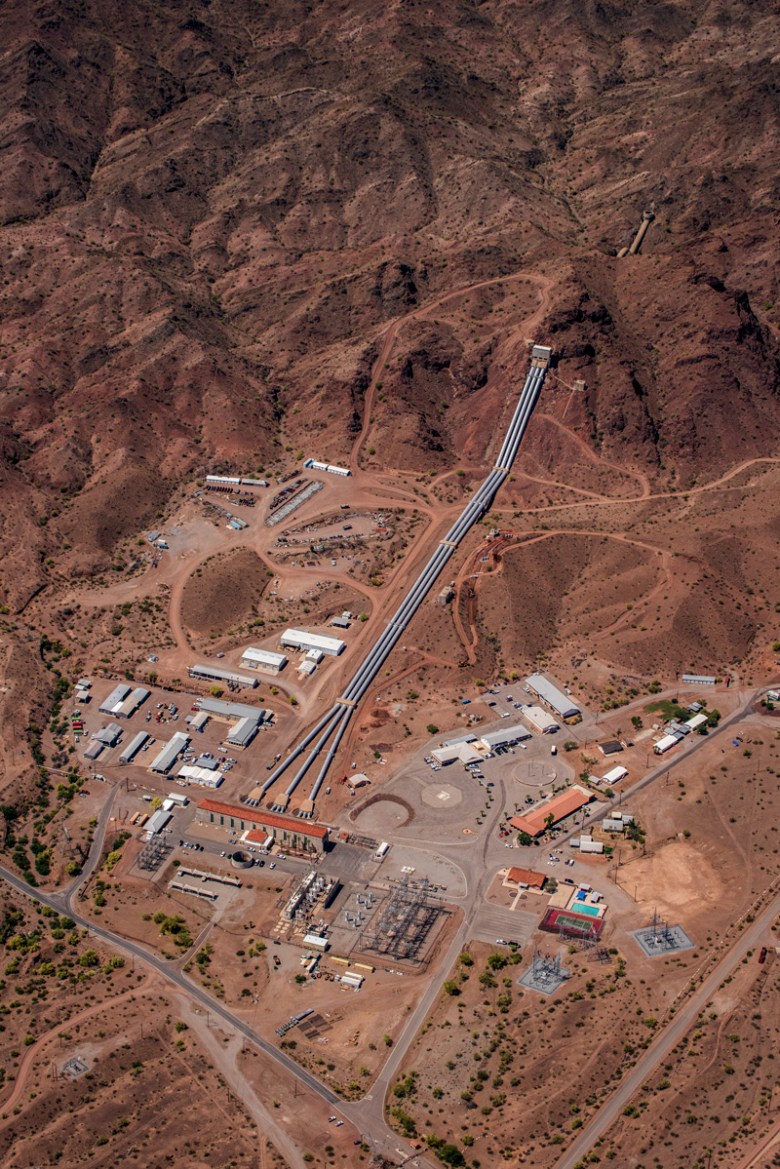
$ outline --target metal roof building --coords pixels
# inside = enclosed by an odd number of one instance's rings
[[[531,738],[531,733],[525,726],[519,724],[484,734],[479,742],[488,750],[522,741]]]
[[[580,709],[572,703],[571,699],[553,683],[540,674],[533,674],[526,679],[526,685],[544,702],[563,719],[575,718],[581,714]]]
[[[616,766],[606,773],[602,778],[603,782],[612,785],[627,777],[628,773],[628,769],[622,766]]]
[[[280,642],[282,646],[302,650],[319,650],[329,656],[337,656],[342,653],[346,646],[344,641],[336,638],[310,633],[304,630],[289,628],[281,635]]]
[[[221,784],[223,777],[221,773],[210,769],[195,765],[185,765],[178,771],[178,778],[185,779],[205,787],[215,789]]]
[[[445,765],[457,760],[465,764],[484,761],[482,755],[468,743],[461,742],[432,750],[431,757],[439,763]]]
[[[96,760],[100,755],[104,749],[104,744],[98,740],[93,740],[84,752],[84,758],[91,760]]]
[[[129,718],[150,696],[151,692],[147,689],[143,687],[136,687],[114,712],[118,717]]]
[[[190,677],[196,677],[214,681],[224,681],[245,688],[255,688],[258,684],[257,678],[232,671],[209,666],[204,664],[195,664],[188,669]]]
[[[119,757],[119,763],[130,763],[149,739],[149,735],[144,731],[139,731],[125,747]]]
[[[278,674],[288,662],[286,655],[263,649],[248,646],[243,653],[241,661],[242,665],[257,671]]]
[[[269,721],[273,716],[273,712],[267,709],[213,698],[201,698],[197,700],[198,709],[216,717],[225,720],[240,719],[246,717],[256,717],[261,721]]]
[[[102,713],[109,714],[113,714],[117,713],[120,707],[131,691],[131,687],[126,684],[118,684],[100,705],[98,709]]]
[[[451,747],[463,743],[473,743],[477,741],[476,733],[468,732],[463,734],[444,740],[443,745],[445,747]]]
[[[112,722],[102,728],[91,737],[96,740],[109,747],[113,747],[121,737],[122,729],[118,724]]]
[[[158,833],[162,831],[171,819],[171,813],[160,808],[150,817],[145,826],[146,839],[148,840]]]
[[[242,717],[231,730],[226,737],[226,742],[232,745],[240,748],[244,748],[248,746],[254,738],[258,732],[261,720],[257,715]]]
[[[693,674],[683,674],[681,680],[684,684],[695,685],[715,685],[717,680],[716,676],[712,676]]]
[[[552,733],[559,729],[559,724],[551,715],[539,706],[533,705],[523,706],[521,710],[522,717],[530,724],[532,728],[542,733]]]
[[[150,770],[163,774],[168,772],[178,757],[186,748],[190,741],[189,736],[182,732],[177,732],[157,755],[150,766]]]
[[[666,734],[655,743],[654,748],[655,753],[660,755],[665,753],[676,745],[682,740],[682,736],[678,734]]]

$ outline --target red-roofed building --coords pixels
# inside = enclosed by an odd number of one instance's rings
[[[273,837],[262,829],[255,828],[244,832],[241,838],[241,843],[258,846],[264,849],[269,848],[273,841]]]
[[[517,867],[510,867],[506,874],[504,884],[528,886],[526,887],[542,890],[547,880],[547,876],[533,870]]]
[[[294,850],[312,852],[323,852],[328,838],[328,829],[324,826],[267,811],[263,809],[232,805],[208,798],[199,802],[196,811],[196,821],[203,824],[209,824],[244,833],[248,830],[262,829],[266,833],[273,836],[282,846]]]
[[[511,826],[519,832],[534,837],[540,836],[550,825],[557,823],[589,803],[594,797],[591,792],[577,785],[573,785],[552,798],[536,806],[526,813],[510,820]]]

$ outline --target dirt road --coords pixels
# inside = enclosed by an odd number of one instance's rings
[[[572,1169],[590,1151],[597,1140],[606,1133],[635,1094],[680,1041],[721,984],[734,972],[748,951],[758,945],[780,911],[780,894],[776,893],[746,929],[738,937],[718,964],[690,998],[686,1001],[676,1016],[651,1045],[605,1105],[583,1128],[564,1154],[555,1164],[554,1169]]]
[[[20,1064],[12,1092],[5,1102],[0,1102],[0,1111],[7,1115],[12,1113],[25,1095],[28,1080],[34,1064],[46,1047],[50,1045],[65,1030],[70,1030],[97,1014],[105,1014],[109,1002],[101,1002],[77,1013],[53,1027],[43,1035],[26,1051]],[[118,1005],[145,994],[156,980],[154,974],[150,972],[142,982],[110,1000],[110,1007],[112,1015]]]

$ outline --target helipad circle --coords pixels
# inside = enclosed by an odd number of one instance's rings
[[[430,807],[446,809],[457,806],[462,800],[462,794],[457,787],[447,784],[431,784],[424,788],[422,794],[422,801]]]

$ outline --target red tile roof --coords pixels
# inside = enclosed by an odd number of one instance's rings
[[[515,867],[511,867],[507,873],[507,880],[513,883],[522,884],[542,889],[547,880],[547,876],[529,869]]]
[[[301,820],[247,807],[230,805],[219,801],[207,798],[199,802],[197,807],[206,811],[229,816],[258,824],[262,827],[273,828],[321,839],[327,837],[328,831],[326,827]]]
[[[589,791],[575,785],[558,795],[534,808],[526,814],[515,817],[510,821],[511,826],[520,832],[524,832],[531,836],[539,836],[547,827],[547,818],[552,814],[554,824],[590,802],[594,797]]]

